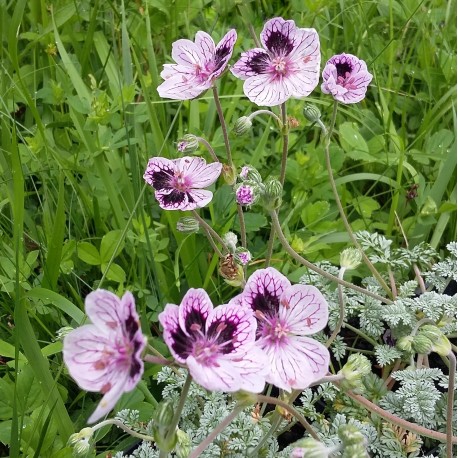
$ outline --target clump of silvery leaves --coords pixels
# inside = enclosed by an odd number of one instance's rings
[[[433,248],[424,242],[411,250],[403,249],[390,250],[391,241],[378,234],[359,232],[356,237],[370,259],[389,283],[388,271],[396,282],[397,298],[389,305],[344,287],[345,316],[343,328],[347,336],[353,334],[353,338],[343,340],[342,330],[330,347],[339,367],[333,367],[337,373],[350,356],[358,353],[358,348],[372,359],[372,372],[364,376],[356,391],[377,405],[403,419],[445,434],[447,425],[448,370],[429,366],[429,362],[442,359],[447,366],[446,356],[450,349],[449,338],[456,337],[456,294],[450,295],[446,289],[457,277],[456,241],[447,245],[447,252],[442,260]],[[368,456],[397,458],[406,457],[440,458],[445,454],[445,445],[391,424],[367,411],[331,384],[325,384],[316,389],[305,389],[300,398],[303,406],[298,408],[304,416],[311,420],[321,440],[330,447],[340,443],[338,432],[342,425],[353,425],[365,436]],[[324,343],[337,325],[339,314],[338,292],[335,284],[311,271],[302,277],[301,282],[317,286],[325,296],[329,304],[330,315],[328,332],[322,332],[320,338]],[[375,293],[384,296],[384,292],[373,276],[362,279],[363,286]],[[319,266],[333,275],[338,275],[339,268],[323,261]],[[425,291],[420,291],[416,271],[424,280]],[[453,420],[456,426],[456,395]],[[388,374],[391,374],[391,383],[384,382]]]

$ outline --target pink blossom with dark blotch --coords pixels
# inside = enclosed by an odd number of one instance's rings
[[[301,98],[309,95],[319,83],[320,58],[320,44],[318,35],[315,29],[298,28],[293,20],[284,20],[281,16],[267,21],[260,36],[264,48],[256,48],[243,53],[239,61],[231,68],[231,72],[237,77],[245,80],[243,88],[245,95],[254,103],[261,106],[273,106],[281,104],[290,98]]]
[[[81,388],[88,391],[100,392],[104,395],[98,406],[89,419],[88,423],[94,423],[113,409],[116,403],[123,393],[131,391],[138,383],[143,373],[143,362],[141,358],[141,354],[146,344],[146,339],[142,334],[133,296],[127,291],[121,299],[111,292],[99,289],[89,294],[86,298],[85,303],[86,313],[92,323],[84,325],[72,331],[65,336],[63,343],[63,357],[70,374]]]
[[[172,44],[172,57],[176,64],[165,64],[160,76],[165,80],[157,89],[161,97],[179,100],[193,99],[211,87],[214,81],[223,73],[232,54],[237,35],[236,31],[231,29],[216,46],[211,36],[202,31],[197,32],[194,42],[187,39],[180,39]]]
[[[172,160],[160,157],[154,157],[150,159],[143,177],[145,181],[155,189],[155,196],[159,203],[160,207],[166,210],[191,210],[205,206],[211,201],[213,194],[211,191],[202,189],[214,183],[220,175],[222,168],[222,164],[218,162],[207,164],[203,158],[186,156],[182,158]]]
[[[313,339],[305,336],[318,332],[326,326],[328,319],[328,304],[317,288],[307,285],[291,285],[287,278],[275,269],[270,268],[258,270],[249,277],[242,293],[230,301],[230,305],[248,306],[253,310],[258,322],[256,337],[256,344],[269,359],[270,371],[265,381],[288,391],[292,389],[303,389],[324,376],[328,372],[329,360],[329,353],[326,347]]]
[[[164,339],[176,361],[187,366],[194,381],[209,390],[232,392],[242,390],[253,392],[259,392],[263,390],[265,384],[266,364],[266,356],[254,345],[256,328],[256,321],[250,308],[230,305],[224,305],[214,308],[208,295],[203,289],[190,289],[185,295],[180,305],[167,304],[164,311],[159,315],[159,320],[164,329]]]
[[[366,63],[353,55],[343,53],[332,57],[328,60],[322,73],[323,81],[321,88],[324,94],[330,94],[337,100],[345,104],[349,104],[356,103],[364,99],[368,86],[371,81],[373,76],[367,70]]]

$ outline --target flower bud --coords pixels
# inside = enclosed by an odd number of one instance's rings
[[[178,221],[176,225],[176,229],[180,232],[187,233],[197,233],[199,230],[199,223],[195,218],[191,217],[183,217],[178,220]]]
[[[228,185],[232,186],[236,181],[237,171],[234,165],[223,164],[222,169],[222,174],[223,178]]]
[[[64,337],[72,331],[73,331],[74,328],[70,326],[66,326],[61,328],[56,332],[56,341],[63,341]]]
[[[264,207],[269,211],[275,210],[280,207],[282,200],[282,196],[283,188],[279,180],[271,179],[265,184],[264,189],[262,193],[262,199]]]
[[[90,427],[86,427],[79,432],[71,435],[68,440],[68,445],[73,446],[73,455],[77,457],[80,456],[85,456],[89,452],[90,448],[90,440],[93,434],[94,430]]]
[[[414,336],[412,342],[412,350],[417,353],[423,354],[427,354],[431,352],[432,346],[432,341],[426,336],[421,334],[417,334],[419,335]]]
[[[250,118],[246,116],[241,116],[243,117],[238,118],[234,125],[233,130],[234,134],[237,136],[241,136],[251,130],[252,124]]]
[[[198,137],[192,134],[185,134],[177,143],[177,150],[182,153],[186,154],[195,152],[198,148],[199,146]]]
[[[253,182],[257,184],[261,184],[262,182],[262,178],[258,171],[254,168],[251,166],[243,166],[239,175],[243,182],[244,181],[248,181]]]
[[[238,405],[243,406],[251,406],[257,402],[257,395],[246,391],[241,390],[234,393],[233,393],[232,397],[236,400]]]
[[[291,454],[291,458],[328,458],[330,450],[322,443],[312,438],[308,438],[299,440],[295,443]]]
[[[340,257],[340,267],[347,269],[356,269],[361,262],[362,256],[360,250],[353,248],[347,248],[342,251]]]
[[[166,428],[171,425],[174,415],[174,408],[172,400],[162,400],[158,405],[154,413],[154,424],[161,428],[164,427]]]
[[[223,235],[222,239],[231,253],[235,253],[238,240],[238,238],[236,234],[230,231]]]
[[[256,190],[253,186],[246,184],[241,184],[236,191],[236,202],[240,205],[245,206],[249,206],[253,204],[257,199]]]
[[[343,450],[342,457],[351,458],[366,458],[368,455],[366,451],[366,441],[365,437],[359,429],[353,425],[347,424],[339,427],[338,431],[338,435],[342,442]]]
[[[161,451],[169,453],[175,448],[178,438],[176,429],[172,434],[168,435],[168,428],[163,427],[153,424],[152,427],[152,434],[157,446]]]
[[[176,435],[177,433],[177,441],[174,452],[175,452],[177,458],[187,458],[189,455],[191,451],[191,440],[188,434],[183,431],[179,429],[178,429]]]
[[[434,342],[433,341],[432,350],[433,351],[442,356],[447,356],[451,351],[451,344],[448,338],[443,334]]]
[[[409,336],[404,336],[398,339],[396,343],[396,347],[404,351],[411,352],[412,348],[413,336],[407,335]]]
[[[252,259],[251,254],[249,251],[243,248],[239,247],[236,251],[235,256],[235,260],[241,264],[243,265],[247,265],[251,260]]]
[[[430,325],[426,324],[426,325],[421,326],[417,334],[425,336],[433,342],[441,336],[442,334],[441,330],[436,326],[434,325]]]
[[[338,373],[343,375],[345,379],[341,381],[341,386],[344,391],[351,389],[352,390],[361,390],[363,386],[362,383],[362,378],[371,372],[371,364],[367,357],[361,354],[353,353],[348,359],[346,363]]]
[[[244,275],[243,266],[239,265],[234,262],[234,257],[232,254],[228,254],[220,260],[219,268],[219,272],[221,276],[225,279],[226,283],[232,286],[241,286],[244,281]]]
[[[317,106],[314,105],[307,102],[304,106],[303,110],[305,118],[311,122],[315,123],[316,122],[321,119],[321,113]]]

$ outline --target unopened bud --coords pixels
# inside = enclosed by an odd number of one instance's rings
[[[233,130],[234,134],[238,136],[241,136],[250,131],[252,126],[252,123],[249,117],[245,116],[241,116],[243,117],[238,118],[234,125]]]
[[[345,391],[349,389],[354,390],[361,390],[363,386],[362,383],[362,379],[371,372],[371,364],[367,357],[361,354],[355,353],[348,358],[346,363],[338,373],[344,375],[344,380],[342,380],[341,385],[342,389]]]
[[[265,208],[269,211],[275,210],[279,208],[281,204],[282,200],[282,196],[283,188],[279,180],[271,179],[265,185],[262,194],[262,201]]]
[[[237,172],[237,171],[234,165],[223,164],[222,169],[222,174],[223,178],[227,184],[231,186],[236,182]]]
[[[230,231],[223,235],[222,239],[225,244],[231,253],[235,253],[238,240],[238,238],[236,234]]]
[[[247,184],[241,184],[236,191],[236,202],[240,205],[245,206],[249,206],[253,204],[257,199],[256,188]]]
[[[58,341],[62,341],[66,335],[70,333],[74,328],[70,326],[66,326],[61,328],[56,332],[56,336],[55,340]]]
[[[219,272],[221,276],[225,279],[226,283],[232,286],[241,286],[244,281],[244,274],[243,267],[240,265],[235,263],[233,254],[228,254],[220,260],[219,268]]]
[[[93,434],[94,430],[90,427],[86,427],[79,432],[71,435],[68,440],[68,445],[73,446],[73,455],[77,457],[80,456],[85,456],[89,452],[90,448],[90,440]]]
[[[292,116],[288,116],[287,119],[287,123],[289,128],[296,128],[300,126],[300,123],[298,119]]]
[[[257,395],[246,391],[241,390],[239,391],[238,391],[233,394],[233,398],[236,400],[238,405],[243,406],[251,406],[257,402]]]
[[[198,148],[199,146],[198,137],[192,134],[185,134],[177,143],[177,150],[182,153],[186,154],[195,152]]]
[[[152,427],[152,434],[157,446],[161,451],[169,453],[175,448],[178,438],[176,429],[172,434],[168,434],[168,428],[163,427],[153,424]]]
[[[189,455],[191,451],[191,440],[188,434],[183,431],[179,429],[178,429],[176,435],[177,433],[177,441],[174,452],[175,452],[177,458],[187,458]]]
[[[261,184],[262,182],[262,178],[258,171],[253,167],[251,166],[243,166],[239,175],[242,180],[242,181],[246,181],[253,182],[257,184]]]
[[[400,338],[396,341],[396,347],[404,351],[411,352],[412,348],[413,336],[407,335],[409,336],[404,336]]]
[[[418,329],[418,334],[426,337],[432,341],[433,342],[441,336],[442,334],[441,330],[436,326],[434,325],[426,325],[428,324],[421,326],[419,330]]]
[[[307,102],[304,106],[303,111],[305,118],[311,122],[315,123],[316,122],[321,119],[321,113],[317,106],[314,105]]]
[[[174,414],[174,405],[172,400],[162,400],[158,405],[154,413],[154,424],[160,427],[166,427],[170,426],[173,420]]]
[[[342,251],[340,257],[340,267],[347,269],[355,269],[361,263],[362,255],[359,249],[353,248],[347,248]]]
[[[339,427],[338,431],[338,435],[342,442],[343,450],[342,457],[351,458],[365,458],[368,456],[366,450],[366,441],[365,437],[362,433],[355,425],[346,424]]]
[[[423,354],[427,354],[431,352],[432,347],[432,343],[430,339],[426,336],[421,334],[419,334],[413,337],[412,346],[412,350],[417,353]]]
[[[443,334],[435,341],[434,340],[432,347],[432,351],[433,351],[442,356],[448,356],[451,351],[451,344],[448,338]]]
[[[302,439],[294,443],[294,447],[291,453],[291,458],[328,458],[330,450],[323,443],[312,438],[305,438],[307,439]]]
[[[247,265],[251,260],[252,258],[251,253],[247,250],[243,248],[239,247],[236,251],[235,256],[235,260],[239,262],[239,263],[243,265]]]
[[[199,223],[195,218],[191,217],[183,217],[178,220],[176,227],[179,232],[190,233],[197,233],[199,230]]]

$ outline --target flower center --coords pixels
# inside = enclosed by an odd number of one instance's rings
[[[280,56],[273,58],[271,63],[273,71],[278,75],[285,75],[287,71],[287,64],[286,60],[283,56]]]
[[[185,192],[188,190],[189,186],[188,181],[186,176],[184,176],[182,172],[175,172],[173,179],[172,186],[172,187],[179,191]]]
[[[255,314],[259,321],[259,326],[261,329],[260,337],[265,337],[272,341],[272,342],[281,343],[289,336],[290,330],[286,323],[276,316],[272,317],[267,317],[261,311],[256,311]]]

